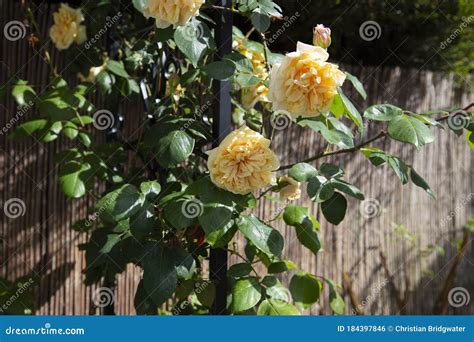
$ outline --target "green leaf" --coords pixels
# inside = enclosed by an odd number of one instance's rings
[[[429,195],[435,199],[436,199],[436,196],[432,189],[431,189],[429,185],[412,167],[410,170],[410,177],[413,183],[419,187],[420,187],[426,191]]]
[[[19,106],[23,106],[27,105],[30,106],[34,104],[36,97],[36,93],[31,86],[29,86],[27,81],[23,80],[18,80],[14,85],[12,89],[12,95],[15,99],[17,103]]]
[[[396,140],[412,144],[419,149],[424,145],[430,143],[434,141],[434,136],[430,129],[424,123],[417,119],[406,115],[401,115],[403,116],[398,116],[391,120],[388,126],[388,132],[389,136]]]
[[[285,223],[291,226],[295,226],[303,222],[305,218],[309,216],[308,208],[303,207],[294,205],[288,205],[285,209],[283,216]]]
[[[175,229],[181,230],[190,226],[196,223],[198,216],[202,215],[203,208],[202,204],[198,200],[189,198],[185,198],[181,197],[181,198],[171,200],[171,201],[164,206],[164,217]]]
[[[142,262],[144,272],[143,275],[144,287],[149,296],[157,306],[161,306],[165,301],[169,299],[176,289],[177,285],[177,274],[173,257],[173,253],[166,247],[158,243],[154,243],[146,247]]]
[[[100,248],[99,253],[106,254],[110,253],[116,244],[117,245],[121,240],[121,235],[119,234],[117,234],[113,233],[115,234],[107,234],[105,244]]]
[[[207,49],[213,45],[207,40],[212,39],[209,29],[206,24],[195,19],[191,19],[185,26],[180,26],[175,30],[174,39],[178,47],[196,68],[197,66],[205,54]]]
[[[199,222],[207,235],[226,226],[230,222],[232,218],[232,208],[218,204],[208,204],[204,205],[204,209],[202,215],[199,216]]]
[[[347,72],[346,73],[346,78],[352,83],[354,87],[357,91],[362,97],[365,101],[367,98],[367,94],[364,88],[364,87],[357,77]]]
[[[133,215],[130,220],[130,229],[133,236],[140,239],[152,233],[155,228],[159,227],[159,222],[155,214],[155,208],[153,204],[149,202],[145,202],[138,212]]]
[[[263,33],[267,31],[270,27],[271,21],[270,17],[267,14],[263,13],[258,9],[257,9],[252,12],[251,17],[251,21],[254,26],[257,30],[258,32]]]
[[[48,123],[48,121],[44,119],[37,119],[35,120],[29,121],[22,124],[16,128],[10,136],[10,138],[16,140],[20,141],[30,137],[33,133],[40,132],[44,130]]]
[[[159,140],[158,148],[156,154],[159,164],[165,168],[168,168],[176,165],[184,161],[192,154],[194,147],[195,140],[192,138],[185,132],[181,130],[177,130],[171,132],[164,137]]]
[[[145,6],[148,1],[149,0],[132,0],[133,4],[135,8],[136,9],[141,13],[143,13],[144,6]]]
[[[233,312],[239,312],[247,310],[252,308],[257,305],[260,300],[262,296],[260,284],[256,278],[252,277],[251,278],[243,279],[236,281],[232,289],[232,308]]]
[[[314,226],[313,221],[307,216],[302,223],[295,226],[296,234],[299,241],[302,245],[309,249],[312,253],[316,255],[320,251],[321,247],[321,242],[317,230],[314,228],[320,228]]]
[[[135,294],[134,301],[134,306],[138,315],[157,315],[157,305],[153,303],[152,299],[151,299],[146,292],[143,279],[139,283]]]
[[[216,293],[216,289],[215,285],[211,282],[207,281],[203,281],[205,282],[195,284],[196,289],[195,290],[196,295],[200,303],[204,306],[210,308],[214,302]]]
[[[253,215],[241,217],[237,222],[238,229],[244,234],[244,236],[248,239],[259,249],[267,255],[280,257],[284,244],[283,238],[279,231],[272,228],[266,225]]]
[[[205,73],[210,77],[217,80],[224,80],[228,79],[233,76],[234,73],[236,69],[235,65],[233,63],[226,61],[216,61],[218,62],[213,62],[203,67],[202,70]]]
[[[332,281],[328,280],[327,281],[327,282],[329,286],[329,301],[331,309],[337,314],[339,315],[343,315],[345,306],[344,300],[342,298],[339,294],[334,283]]]
[[[143,203],[144,199],[140,194],[135,186],[128,184],[126,184],[121,187],[107,194],[99,200],[96,206],[96,210],[100,215],[101,219],[107,222],[111,222],[120,221],[130,217],[139,211]]]
[[[388,104],[379,104],[369,107],[364,113],[364,117],[370,120],[383,121],[390,121],[394,118],[403,114],[403,110],[395,106]]]
[[[362,134],[364,130],[364,126],[362,118],[359,112],[349,99],[345,96],[340,88],[338,88],[338,93],[343,104],[345,109],[345,112],[351,119],[356,125],[359,129]]]
[[[63,167],[60,172],[59,177],[59,181],[62,191],[69,197],[73,198],[77,198],[81,197],[86,194],[87,189],[86,182],[91,181],[91,180],[84,179],[84,173],[89,170],[90,170],[91,166],[86,163],[82,164],[76,161],[68,161]]]
[[[291,279],[289,288],[293,298],[295,302],[301,305],[306,308],[317,302],[320,296],[322,289],[322,284],[314,275],[307,273],[302,272],[298,272]]]
[[[108,70],[116,75],[124,78],[128,78],[130,77],[126,70],[125,71],[125,67],[122,61],[117,61],[110,59],[109,58],[106,65]]]
[[[354,146],[353,138],[349,135],[342,131],[336,129],[332,129],[328,128],[326,124],[320,121],[310,120],[302,120],[297,123],[304,127],[309,127],[315,131],[320,133],[330,144],[334,144],[344,149],[353,148]]]
[[[193,255],[189,253],[184,249],[180,247],[175,247],[173,250],[176,269],[178,278],[182,280],[191,280],[196,272],[196,261],[193,256]]]
[[[247,263],[239,263],[231,266],[228,270],[227,274],[229,277],[240,278],[247,276],[253,271],[251,264]]]
[[[408,181],[408,168],[405,163],[398,158],[397,157],[389,156],[388,159],[388,163],[390,167],[394,170],[396,174],[400,179],[402,183],[402,184],[406,184]]]
[[[273,263],[268,266],[268,273],[274,274],[279,273],[285,272],[289,270],[289,269],[286,262],[282,261],[278,261]]]
[[[115,82],[115,76],[114,76],[110,73],[104,70],[98,74],[96,78],[96,82],[102,94],[108,94],[110,93]]]
[[[300,182],[306,182],[310,179],[318,175],[317,171],[314,167],[309,164],[305,163],[298,163],[291,168],[289,172],[289,176],[296,180]]]
[[[331,180],[332,187],[355,198],[360,200],[364,200],[365,198],[364,194],[356,187],[355,186],[344,181],[339,179],[335,179]]]
[[[321,209],[323,214],[328,221],[329,222],[335,225],[341,223],[345,216],[347,208],[347,201],[344,196],[337,192],[335,192],[331,198],[321,204]]]
[[[69,121],[65,123],[62,132],[63,132],[65,136],[72,140],[76,138],[78,135],[79,131],[77,126],[73,123]]]
[[[323,163],[320,167],[320,172],[325,176],[328,178],[339,178],[343,176],[344,176],[344,171],[343,169],[336,165],[327,163]]]
[[[290,304],[278,301],[278,300],[269,299],[262,301],[257,312],[258,315],[267,316],[286,316],[301,315],[297,308]]]
[[[206,235],[206,242],[214,248],[226,248],[226,247],[234,237],[238,229],[234,222],[230,221],[226,226],[218,230],[212,232]]]
[[[334,194],[334,188],[331,182],[322,176],[318,176],[313,178],[308,182],[307,191],[312,201],[319,203],[329,200]]]
[[[158,196],[161,190],[161,185],[156,181],[147,181],[140,184],[140,191],[141,191],[143,195],[145,195],[146,199],[151,201],[155,200]]]

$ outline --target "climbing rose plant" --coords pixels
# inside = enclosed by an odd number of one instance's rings
[[[70,65],[60,72],[47,50],[41,50],[51,69],[51,78],[47,89],[41,93],[25,80],[17,80],[11,91],[19,106],[35,106],[38,117],[22,124],[11,135],[18,140],[32,135],[45,142],[53,141],[62,135],[77,144],[57,154],[56,160],[60,165],[59,183],[65,194],[74,199],[93,192],[94,184],[106,184],[106,189],[89,215],[75,224],[73,229],[89,233],[89,242],[79,246],[86,256],[85,284],[96,284],[106,279],[109,283],[131,263],[143,268],[143,276],[134,295],[137,314],[158,314],[165,302],[174,314],[206,314],[214,301],[216,284],[209,279],[206,265],[212,248],[226,248],[241,261],[228,269],[229,292],[228,309],[235,314],[294,315],[318,302],[322,293],[329,293],[327,301],[335,314],[343,314],[344,306],[339,285],[323,276],[302,270],[284,255],[284,237],[271,224],[280,219],[294,229],[299,242],[315,256],[322,251],[320,232],[333,227],[320,225],[311,211],[292,202],[302,196],[303,185],[310,199],[319,204],[325,219],[336,226],[342,222],[348,208],[347,196],[364,201],[364,193],[344,177],[344,170],[338,165],[324,162],[324,158],[345,153],[362,153],[373,166],[389,165],[404,185],[410,181],[434,197],[433,191],[416,171],[397,156],[371,146],[377,140],[387,138],[420,148],[436,139],[434,129],[449,126],[458,136],[466,132],[470,145],[474,126],[466,112],[451,110],[416,113],[388,104],[379,104],[366,109],[362,115],[340,88],[349,81],[364,100],[367,95],[360,81],[330,61],[331,30],[315,22],[314,42],[298,42],[294,51],[282,56],[269,50],[266,35],[272,21],[283,22],[282,10],[270,0],[237,0],[229,10],[211,1],[197,0],[134,0],[128,7],[115,0],[87,1],[84,8],[73,8],[63,3],[54,14],[54,23],[49,32],[50,39]],[[314,131],[328,144],[325,151],[293,165],[280,165],[279,157],[272,147],[272,141],[283,120]],[[235,129],[217,145],[212,133],[214,91],[213,83],[231,80]],[[249,19],[254,28],[245,34],[234,27],[232,52],[217,61],[213,14],[228,10]],[[252,213],[259,203],[278,200],[283,207],[276,217],[266,221]],[[143,101],[141,116],[120,115],[124,98],[128,101]],[[140,134],[137,140],[127,140],[121,133],[122,126],[139,120]],[[377,123],[386,127],[373,137],[366,137],[366,126]],[[279,276],[287,272],[292,274],[288,290],[281,284]],[[238,233],[246,239],[245,247],[232,243]],[[34,32],[33,46],[48,38]],[[28,20],[37,28],[31,9],[27,8]],[[99,134],[96,130],[107,130],[107,141]]]

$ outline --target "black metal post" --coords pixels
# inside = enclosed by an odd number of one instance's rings
[[[231,85],[230,81],[215,81],[214,90],[215,100],[213,106],[213,130],[214,146],[217,146],[225,137],[230,132],[232,123],[231,118],[231,97],[230,95]],[[221,249],[212,249],[210,253],[210,278],[216,285],[216,296],[211,310],[211,314],[216,315],[227,315],[227,310],[226,306],[227,298],[227,277],[228,257],[227,250],[223,248]],[[215,35],[217,50],[215,60],[219,60],[232,51],[232,26],[233,16],[231,11],[225,10],[220,10],[215,17],[216,23]],[[232,0],[218,0],[220,6],[231,9],[232,5]]]

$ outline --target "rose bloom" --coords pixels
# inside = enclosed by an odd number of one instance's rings
[[[286,185],[280,190],[280,194],[282,197],[291,201],[298,199],[301,197],[301,183],[288,176],[284,176],[279,178],[279,183],[284,183],[288,184]]]
[[[84,21],[81,9],[74,9],[65,4],[61,4],[59,10],[53,14],[54,24],[50,30],[50,37],[58,50],[64,50],[70,47],[72,43],[82,44],[87,39],[86,32],[86,27],[79,24]]]
[[[154,18],[156,21],[156,26],[159,28],[166,28],[173,25],[173,27],[185,25],[191,17],[197,15],[199,9],[204,2],[204,0],[148,0],[144,7],[143,13],[146,18]]]
[[[287,54],[284,58],[281,64],[275,65],[270,76],[269,98],[273,105],[273,111],[281,110],[289,112],[294,118],[303,117],[310,117],[317,116],[329,109],[337,92],[337,87],[342,86],[345,79],[345,75],[336,65],[326,62],[329,56],[325,49],[298,42],[297,47],[297,51]]]
[[[275,182],[275,177],[274,173],[279,167],[279,162],[277,157],[273,151],[269,148],[270,141],[257,132],[256,132],[244,126],[239,129],[232,132],[223,140],[220,146],[208,152],[209,157],[208,164],[211,180],[216,186],[236,194],[246,194],[262,188]]]
[[[78,73],[78,77],[81,82],[95,83],[97,75],[105,69],[105,66],[103,65],[101,66],[91,67],[87,76],[85,76],[81,73]]]
[[[263,82],[268,78],[268,74],[266,66],[266,59],[264,53],[256,50],[246,48],[244,42],[242,41],[234,41],[234,49],[236,49],[252,63],[254,75],[262,80],[256,84],[242,89],[242,103],[245,109],[252,109],[258,102],[268,102],[268,88]]]

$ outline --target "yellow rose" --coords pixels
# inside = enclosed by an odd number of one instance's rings
[[[289,112],[295,118],[300,117],[310,117],[317,116],[329,109],[337,92],[337,87],[342,86],[345,79],[345,75],[336,65],[326,62],[329,56],[325,49],[317,46],[312,46],[298,42],[297,47],[297,51],[287,54],[284,58],[281,64],[275,65],[270,76],[269,98],[273,105],[273,111],[281,110]]]
[[[143,13],[146,18],[154,18],[156,21],[156,26],[159,28],[166,28],[173,25],[173,27],[185,25],[191,17],[197,15],[199,9],[205,1],[203,0],[148,0],[144,7]]]
[[[84,82],[95,83],[97,75],[106,68],[105,67],[103,64],[102,66],[92,67],[89,70],[87,77],[86,77],[81,73],[78,74],[78,77],[81,82]]]
[[[53,14],[54,24],[50,30],[50,37],[58,50],[64,50],[70,47],[72,43],[82,44],[87,39],[86,32],[86,27],[79,24],[84,21],[81,9],[74,9],[65,4],[61,4],[59,10]]]
[[[287,184],[280,191],[280,195],[284,198],[290,200],[290,201],[298,199],[301,197],[301,183],[288,176],[284,176],[279,178],[279,183],[283,183]]]
[[[257,51],[253,49],[249,49],[245,47],[244,41],[234,41],[234,48],[240,52],[244,56],[252,63],[254,75],[262,80],[255,85],[242,89],[242,102],[243,106],[247,109],[251,109],[259,102],[268,102],[268,87],[264,83],[268,76],[265,56],[263,52]]]
[[[239,129],[232,132],[223,140],[220,146],[208,152],[209,156],[208,165],[212,182],[217,186],[221,188],[236,194],[246,194],[262,188],[275,182],[274,172],[279,168],[279,162],[277,157],[273,151],[269,148],[270,141],[257,132],[256,132],[244,126]]]

